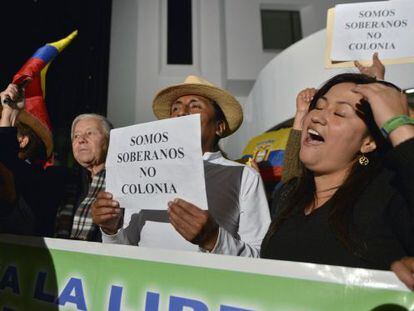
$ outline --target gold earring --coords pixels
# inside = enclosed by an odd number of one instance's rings
[[[359,158],[359,164],[363,166],[367,166],[369,164],[369,160],[366,156],[362,154]]]

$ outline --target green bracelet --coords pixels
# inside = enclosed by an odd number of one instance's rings
[[[382,135],[386,138],[388,137],[390,133],[399,127],[405,125],[414,125],[414,119],[406,115],[399,115],[394,117],[393,117],[384,123],[381,129]]]

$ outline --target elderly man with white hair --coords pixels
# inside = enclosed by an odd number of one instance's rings
[[[71,129],[71,135],[73,154],[75,159],[88,173],[88,182],[84,183],[83,187],[83,194],[77,202],[70,235],[71,239],[85,240],[90,241],[101,241],[100,229],[92,223],[92,217],[90,208],[96,197],[97,193],[103,190],[105,186],[105,163],[107,151],[109,143],[109,133],[113,126],[105,117],[97,114],[81,114],[74,119]]]

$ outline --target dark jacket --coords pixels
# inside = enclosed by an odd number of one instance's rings
[[[349,231],[355,242],[354,247],[345,246],[328,222],[328,217],[333,206],[331,200],[310,214],[305,216],[303,211],[294,211],[280,226],[267,243],[262,244],[262,257],[276,259],[376,269],[388,270],[392,262],[406,256],[414,256],[414,139],[411,139],[397,146],[387,154],[382,170],[370,183],[358,198],[354,206]],[[285,208],[288,202],[283,192],[294,184],[296,180],[291,180],[282,190],[278,197],[279,204],[276,208],[279,212]]]
[[[16,198],[11,203],[9,198],[4,199],[0,198],[0,232],[15,233],[33,234],[41,236],[53,236],[56,214],[58,206],[63,197],[64,187],[69,175],[68,170],[62,167],[49,167],[45,169],[39,165],[33,164],[18,158],[19,147],[17,139],[17,131],[15,127],[0,127],[0,163],[10,171],[13,177],[13,183],[16,194]],[[4,180],[4,182],[10,182],[10,180]]]

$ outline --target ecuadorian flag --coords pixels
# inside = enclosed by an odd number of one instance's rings
[[[26,102],[26,106],[25,110],[33,115],[43,122],[51,130],[51,126],[44,99],[46,94],[45,91],[45,81],[48,68],[55,57],[68,46],[77,35],[77,30],[75,30],[67,37],[53,43],[49,43],[38,49],[16,74],[13,78],[13,83],[19,85],[31,80],[26,86],[25,92]]]
[[[283,168],[284,154],[291,128],[282,128],[277,130],[264,133],[251,139],[243,152],[243,159],[253,158],[257,163],[265,186],[266,192],[270,198],[275,186],[281,179]]]

